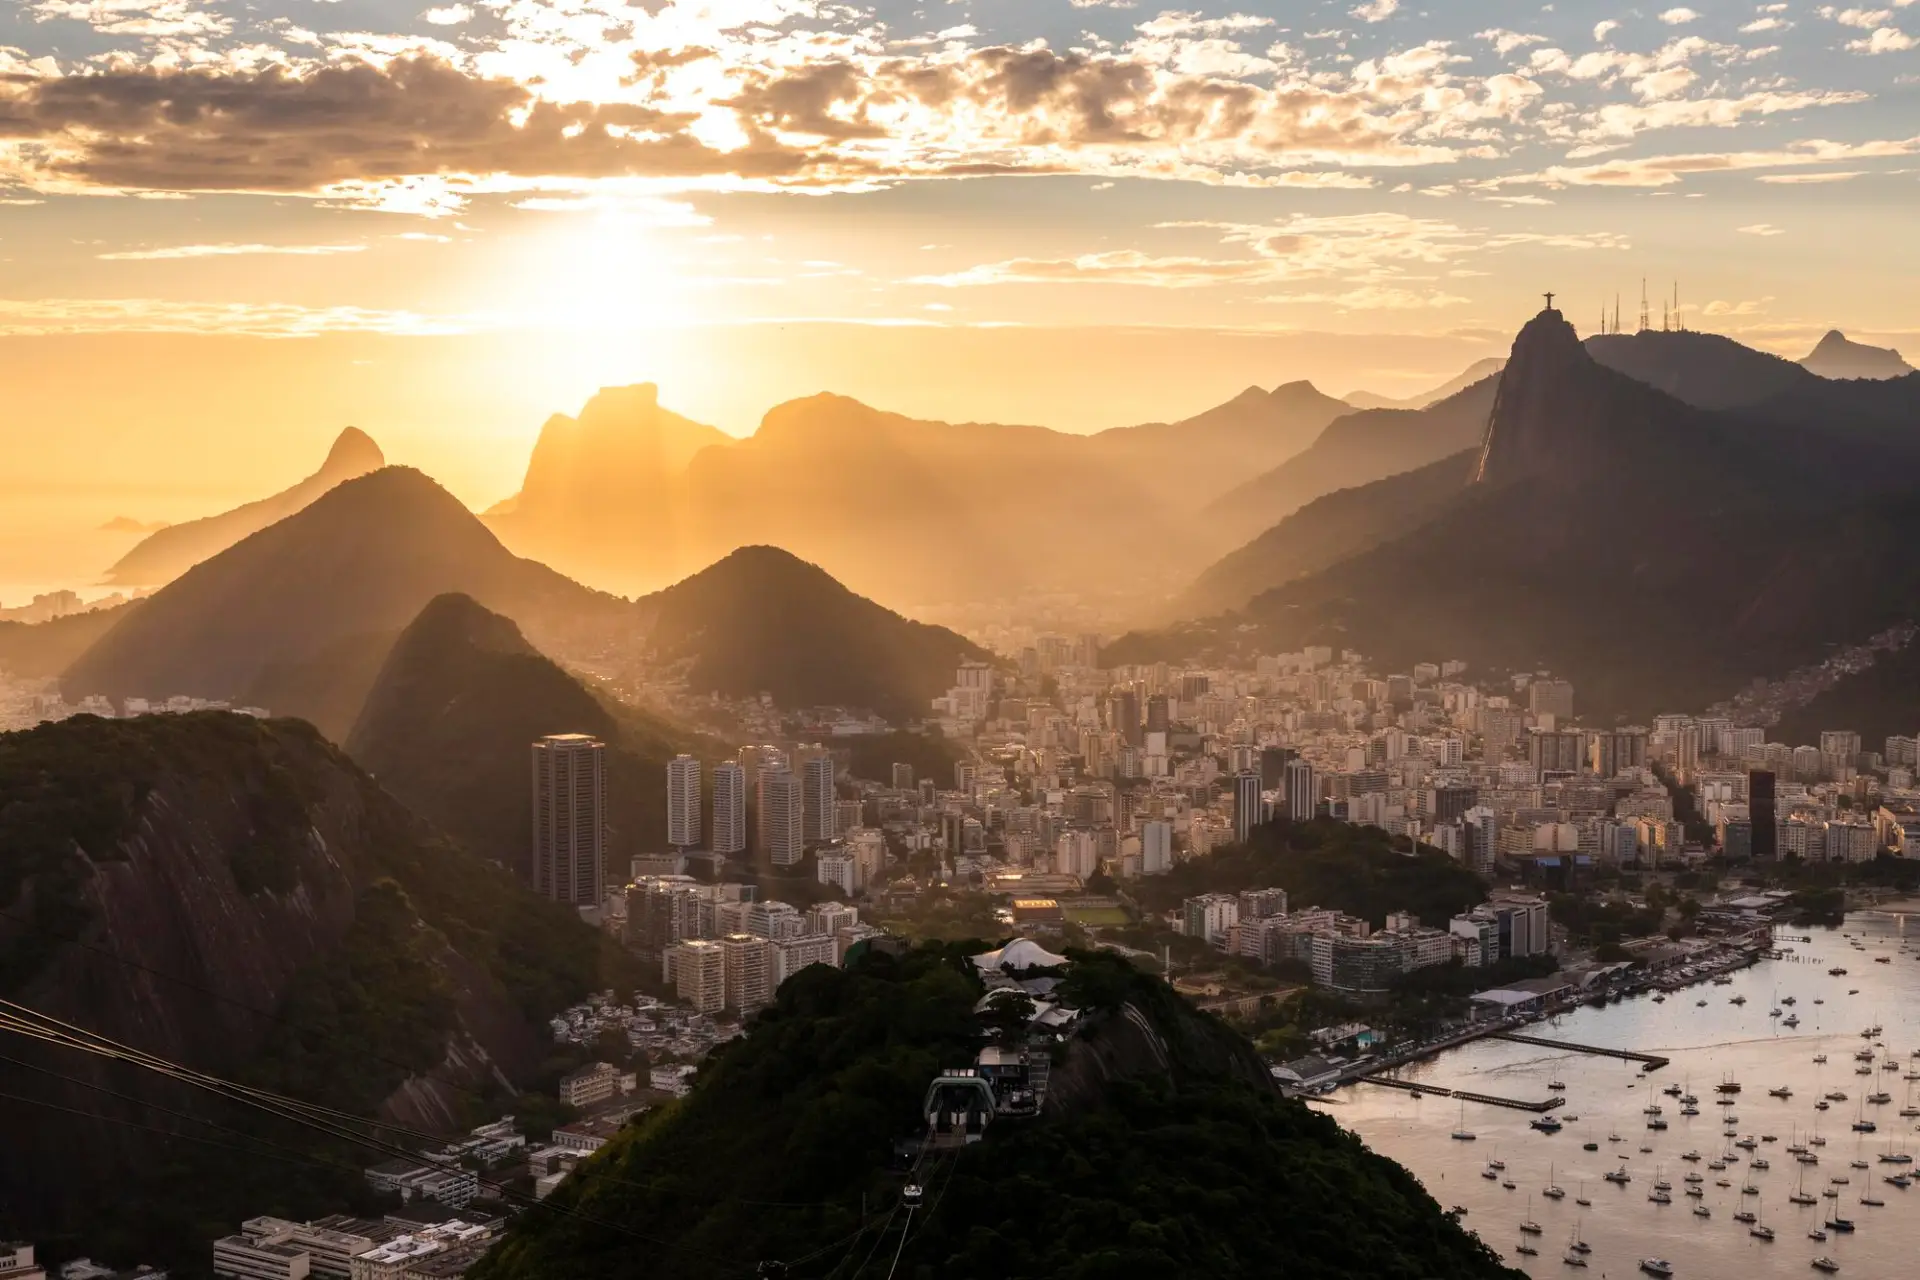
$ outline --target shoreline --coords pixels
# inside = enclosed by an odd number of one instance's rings
[[[1856,907],[1852,909],[1864,913],[1871,913],[1887,915],[1920,915],[1920,897],[1903,897],[1878,903]]]

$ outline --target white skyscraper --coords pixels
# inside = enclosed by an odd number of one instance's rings
[[[738,760],[728,760],[714,767],[712,778],[713,805],[711,850],[715,853],[731,856],[746,852],[748,840],[746,796],[747,784],[746,771]]]
[[[577,906],[598,906],[602,901],[606,822],[604,744],[588,734],[549,735],[531,745],[533,802],[531,875],[534,891]]]
[[[699,846],[702,836],[701,807],[701,766],[697,758],[681,753],[667,764],[668,844],[683,850]]]
[[[768,856],[774,866],[791,866],[801,862],[805,848],[804,807],[801,780],[789,770],[781,769],[763,775],[761,790],[761,824]]]

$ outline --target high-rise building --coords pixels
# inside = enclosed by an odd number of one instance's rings
[[[1163,874],[1172,868],[1172,823],[1162,820],[1151,820],[1142,823],[1140,830],[1141,848],[1141,874],[1146,875]]]
[[[738,760],[727,760],[714,767],[712,778],[712,852],[732,857],[744,853],[748,844],[747,791],[747,774]]]
[[[1168,696],[1164,694],[1152,694],[1147,700],[1145,733],[1149,734],[1158,733],[1164,734],[1170,731],[1171,720]]]
[[[800,776],[803,792],[803,835],[807,843],[824,843],[836,838],[835,803],[835,763],[831,754],[810,756],[803,763]]]
[[[732,934],[720,940],[723,962],[724,1004],[744,1015],[757,1011],[768,1003],[772,994],[770,945],[766,939],[746,934]]]
[[[578,906],[600,906],[603,895],[606,834],[605,749],[603,742],[586,734],[558,734],[544,737],[531,745],[533,806],[531,877],[534,890],[550,898]]]
[[[701,805],[701,766],[699,760],[685,753],[678,755],[667,764],[668,843],[678,849],[685,850],[699,846],[702,838]]]
[[[1129,686],[1115,691],[1111,701],[1111,727],[1118,732],[1126,745],[1139,746],[1144,742],[1139,695],[1134,687]]]
[[[802,859],[805,847],[804,806],[801,781],[790,770],[778,769],[762,775],[760,824],[764,839],[764,850],[775,867],[797,865]]]
[[[1244,843],[1249,839],[1253,828],[1264,820],[1263,801],[1260,776],[1256,773],[1249,772],[1236,775],[1234,779],[1234,793],[1233,814],[1235,841]]]
[[[790,763],[786,753],[770,746],[764,746],[754,750],[756,763],[752,768],[754,821],[756,834],[755,843],[757,849],[763,852],[770,848],[770,835],[768,827],[767,794],[769,779],[782,772],[790,772]]]
[[[1299,756],[1296,749],[1288,747],[1265,747],[1259,752],[1259,768],[1262,788],[1269,790],[1280,790],[1284,781],[1284,769],[1287,763]]]
[[[1552,715],[1556,726],[1573,718],[1574,689],[1571,683],[1559,680],[1535,680],[1528,685],[1529,712],[1536,717]]]
[[[1285,802],[1289,818],[1294,821],[1307,821],[1316,816],[1318,805],[1318,780],[1313,766],[1308,761],[1297,759],[1288,763],[1285,772]]]
[[[1577,731],[1548,730],[1536,729],[1528,733],[1529,762],[1542,774],[1557,772],[1578,772],[1582,766],[1584,736]]]
[[[915,784],[914,769],[910,763],[896,762],[891,765],[891,783],[893,790],[908,791],[913,789]]]
[[[1772,861],[1777,855],[1777,818],[1775,798],[1775,776],[1770,770],[1752,770],[1748,776],[1748,799],[1751,828],[1750,845],[1753,858],[1757,861]]]
[[[708,940],[687,940],[668,948],[665,961],[665,977],[674,987],[679,997],[690,1002],[696,1011],[710,1014],[720,1012],[727,1005],[726,954],[719,942]]]

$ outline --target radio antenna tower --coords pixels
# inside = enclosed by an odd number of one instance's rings
[[[1650,313],[1645,279],[1643,276],[1642,287],[1642,298],[1639,319],[1639,331],[1644,332],[1651,328],[1650,319]]]

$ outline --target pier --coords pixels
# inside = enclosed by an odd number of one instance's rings
[[[1640,1053],[1635,1051],[1587,1045],[1506,1031],[1491,1032],[1488,1038],[1499,1039],[1551,1049],[1571,1051],[1641,1063],[1647,1072],[1667,1066],[1670,1060],[1663,1056]]]
[[[1360,1076],[1360,1082],[1442,1097],[1459,1099],[1470,1102],[1538,1113],[1544,1113],[1564,1105],[1564,1097],[1554,1096],[1542,1101],[1532,1101],[1460,1090],[1391,1078],[1383,1075]]]

